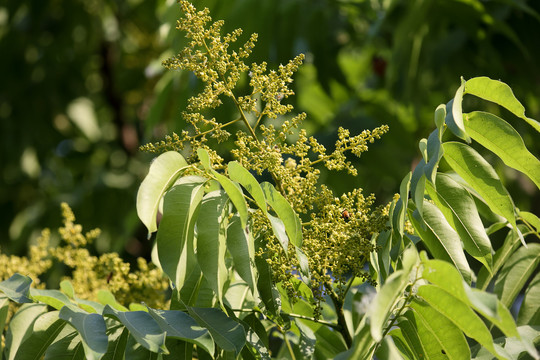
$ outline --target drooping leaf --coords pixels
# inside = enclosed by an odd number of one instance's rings
[[[278,240],[285,252],[286,257],[288,257],[289,240],[284,223],[281,219],[268,213],[266,215],[271,225],[274,234]]]
[[[458,235],[455,231],[448,223],[439,209],[434,205],[426,201],[424,203],[424,219],[422,220],[417,211],[409,212],[409,218],[417,233],[435,258],[447,261],[453,264],[460,272],[465,281],[471,283],[471,271],[461,245],[461,241]]]
[[[248,170],[243,167],[236,161],[233,161],[228,163],[228,172],[229,176],[232,180],[237,182],[241,184],[250,194],[257,205],[266,215],[267,212],[267,206],[265,197],[263,191],[261,187],[255,178]]]
[[[30,336],[24,340],[16,357],[17,360],[39,360],[44,356],[45,352],[59,334],[66,324],[66,322],[58,318],[58,311],[52,311],[40,315],[32,325],[32,332]]]
[[[150,233],[157,230],[156,218],[160,201],[163,195],[172,185],[176,180],[180,174],[188,165],[184,158],[178,153],[173,151],[169,151],[155,158],[150,167],[148,174],[141,184],[137,194],[137,212],[139,217]]]
[[[188,311],[192,318],[201,326],[208,330],[216,344],[225,351],[233,351],[237,356],[246,342],[246,334],[243,326],[228,316],[221,310],[214,308],[198,308],[188,307]]]
[[[452,322],[469,337],[474,339],[488,350],[499,359],[504,359],[497,352],[493,344],[493,339],[488,329],[479,316],[465,303],[446,291],[439,287],[434,285],[423,285],[418,288],[417,295],[427,302],[428,304]]]
[[[136,341],[139,344],[153,353],[168,353],[165,343],[166,334],[148,312],[142,311],[118,311],[107,305],[102,313],[105,316],[111,317],[121,323],[129,330],[131,335]]]
[[[514,95],[511,88],[506,84],[500,81],[491,79],[487,77],[476,77],[467,81],[465,85],[465,93],[473,95],[495,103],[504,107],[515,115],[524,120],[539,132],[540,132],[540,123],[533,119],[526,117],[524,107]]]
[[[148,308],[148,311],[164,332],[166,332],[168,337],[172,337],[194,343],[204,348],[208,353],[212,353],[214,348],[214,344],[207,329],[200,327],[194,319],[185,312],[173,310],[168,311]]]
[[[21,348],[21,344],[32,334],[33,329],[33,325],[37,318],[47,311],[47,306],[43,304],[29,303],[25,303],[18,309],[9,322],[7,331],[5,337],[5,360],[11,360],[15,359],[19,351],[25,351]]]
[[[451,321],[445,316],[423,301],[413,300],[411,304],[412,311],[406,314],[410,321],[415,324],[417,329],[419,338],[425,351],[425,355],[427,359],[436,358],[445,355],[450,359],[470,359],[470,350],[463,332]]]
[[[168,191],[164,199],[164,213],[156,239],[158,255],[161,266],[163,270],[175,285],[180,287],[185,280],[189,269],[194,257],[187,253],[193,249],[194,233],[194,229],[201,201],[204,194],[204,188],[201,183],[193,182],[195,183],[183,183],[175,186]]]
[[[221,302],[224,294],[223,289],[227,276],[227,268],[225,264],[226,244],[226,230],[228,219],[228,213],[226,205],[228,198],[224,192],[220,191],[215,191],[205,195],[201,203],[201,210],[197,222],[197,228],[198,232],[197,241],[197,260],[204,276]]]
[[[490,113],[484,112],[476,111],[465,115],[465,126],[468,132],[473,139],[497,155],[506,165],[515,169],[527,175],[535,184],[540,190],[540,160],[530,153],[518,132],[508,123],[499,117]]]
[[[504,265],[499,273],[498,277],[495,282],[494,292],[498,295],[502,303],[507,307],[511,307],[516,297],[523,288],[540,263],[540,244],[534,243],[526,247],[520,247],[508,260]]]
[[[90,359],[100,359],[107,350],[108,344],[108,338],[106,334],[106,325],[102,315],[92,313],[88,313],[81,309],[73,305],[66,305],[60,310],[59,317],[67,322],[77,330],[81,337],[86,357]]]
[[[280,316],[280,309],[281,305],[279,292],[278,291],[272,280],[272,275],[270,267],[266,259],[267,259],[268,253],[264,244],[264,240],[259,237],[255,238],[255,249],[258,254],[260,252],[264,255],[255,257],[255,262],[259,276],[257,283],[257,287],[259,292],[260,297],[264,304],[267,312],[272,316],[276,318]]]
[[[234,263],[234,267],[242,279],[247,283],[253,294],[255,294],[256,290],[257,273],[255,266],[255,259],[254,240],[252,236],[243,225],[238,215],[234,215],[230,221],[227,230],[227,247],[232,256]]]
[[[413,171],[411,179],[410,189],[411,193],[411,198],[416,206],[416,209],[421,217],[423,217],[423,208],[426,178],[424,169],[426,164],[423,158],[417,165]]]
[[[18,273],[16,273],[8,279],[0,282],[0,289],[7,297],[16,302],[21,303],[31,303],[32,301],[29,297],[30,286],[33,280],[28,276],[24,276]]]
[[[428,136],[427,148],[427,152],[428,158],[426,166],[424,168],[424,172],[427,180],[431,181],[431,184],[435,184],[435,180],[437,172],[438,165],[443,155],[443,151],[439,137],[439,130],[435,130]]]
[[[524,211],[519,211],[518,214],[521,218],[536,229],[536,232],[540,233],[540,218],[536,215],[532,213]]]
[[[492,249],[490,240],[485,231],[484,227],[477,210],[474,200],[467,190],[456,182],[449,176],[445,174],[439,173],[436,179],[436,188],[428,183],[427,191],[431,198],[436,204],[454,230],[458,233],[466,251],[473,256],[478,257],[484,257],[488,255],[490,260]],[[490,261],[489,266],[491,267]]]
[[[516,222],[513,202],[508,192],[501,182],[495,171],[487,161],[472,148],[464,144],[456,142],[445,142],[443,146],[446,160],[457,174],[458,174],[478,193],[489,206],[492,211],[508,220],[508,221],[518,232]],[[519,238],[524,242],[522,234]]]

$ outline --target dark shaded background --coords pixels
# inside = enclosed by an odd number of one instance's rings
[[[199,86],[191,74],[164,70],[159,63],[182,48],[185,39],[174,27],[180,8],[172,1],[144,0],[101,1],[95,0],[1,1],[0,10],[0,244],[2,252],[22,255],[41,229],[60,225],[60,201],[67,201],[87,230],[99,226],[104,232],[95,245],[95,252],[118,251],[125,257],[147,255],[150,247],[144,228],[136,216],[135,195],[152,155],[138,152],[138,146],[183,128],[180,111]],[[359,175],[355,178],[343,174],[323,173],[323,179],[340,192],[359,187],[376,194],[381,203],[389,200],[418,157],[417,142],[433,130],[433,110],[453,97],[462,77],[487,76],[507,82],[526,107],[528,116],[540,120],[540,16],[539,1],[411,0],[377,1],[283,0],[194,1],[196,7],[210,7],[213,18],[226,20],[225,29],[244,28],[245,39],[254,31],[260,38],[251,61],[268,61],[271,67],[286,62],[301,52],[307,55],[306,64],[296,76],[294,106],[309,115],[307,129],[331,149],[338,125],[350,128],[352,134],[387,123],[392,130],[358,161]],[[540,195],[531,182],[493,160],[520,207],[540,214]],[[523,136],[532,152],[538,157],[540,140],[526,123],[501,113]],[[226,106],[218,118],[231,119]]]

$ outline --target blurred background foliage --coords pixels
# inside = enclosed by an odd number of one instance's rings
[[[101,227],[102,235],[94,246],[95,252],[118,251],[126,258],[149,255],[150,243],[135,211],[136,191],[153,155],[138,152],[138,146],[184,129],[180,112],[200,85],[190,73],[163,70],[161,61],[179,51],[185,43],[183,35],[174,29],[180,13],[177,3],[167,0],[34,0],[0,2],[0,214],[0,251],[22,255],[42,228],[60,225],[60,201],[69,202],[78,219],[86,228]],[[419,156],[416,144],[433,130],[433,112],[437,105],[449,101],[460,84],[460,77],[488,76],[508,83],[526,107],[528,116],[540,120],[540,15],[540,2],[523,0],[208,0],[194,2],[198,8],[209,7],[214,19],[225,19],[225,30],[243,28],[245,41],[253,31],[260,35],[251,61],[267,61],[273,68],[301,53],[306,53],[306,63],[296,76],[295,89],[297,96],[289,99],[298,111],[308,112],[307,130],[331,149],[339,125],[351,129],[352,135],[386,123],[391,131],[358,160],[359,176],[325,172],[322,179],[340,193],[360,186],[368,193],[375,193],[380,203],[388,201]],[[513,191],[517,205],[540,214],[540,195],[530,183],[496,161],[497,170]],[[540,140],[526,125],[502,113],[517,128],[534,154],[540,154]],[[226,105],[215,116],[226,121],[235,117]]]

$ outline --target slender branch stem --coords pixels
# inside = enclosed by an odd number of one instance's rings
[[[338,319],[338,324],[339,328],[338,329],[342,335],[348,348],[352,347],[352,338],[349,332],[344,315],[343,308],[343,301],[341,301],[329,283],[325,283],[325,289],[327,290],[334,305]]]
[[[286,331],[285,331],[280,327],[278,327],[283,336],[284,341],[289,351],[292,360],[296,360],[296,358],[294,352],[290,343],[288,339]]]

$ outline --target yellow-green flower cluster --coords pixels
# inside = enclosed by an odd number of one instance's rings
[[[247,65],[245,62],[255,45],[257,34],[253,35],[236,50],[230,50],[242,33],[241,29],[221,36],[222,21],[212,22],[208,9],[198,11],[188,0],[179,0],[184,16],[179,20],[177,28],[183,31],[190,42],[184,50],[164,63],[167,68],[192,71],[204,84],[202,92],[191,98],[183,117],[192,128],[173,135],[158,143],[145,145],[142,149],[153,152],[188,149],[195,153],[196,149],[202,147],[208,150],[215,169],[224,169],[222,156],[206,144],[212,138],[222,141],[234,141],[235,148],[231,150],[232,156],[247,169],[260,175],[267,174],[271,176],[275,186],[290,203],[303,220],[304,251],[308,257],[313,280],[312,287],[320,300],[325,290],[335,291],[338,297],[343,295],[343,286],[351,275],[369,280],[364,265],[371,252],[377,250],[371,241],[372,235],[383,230],[388,218],[388,208],[371,209],[374,203],[374,196],[364,197],[360,188],[336,198],[331,190],[319,183],[320,171],[319,166],[356,175],[357,171],[347,158],[348,152],[358,157],[368,149],[369,145],[389,130],[386,125],[354,135],[342,127],[338,131],[338,140],[331,152],[300,127],[307,115],[303,113],[291,117],[292,105],[285,103],[294,93],[290,88],[293,76],[305,58],[300,55],[276,69],[270,69],[267,63]],[[298,268],[297,260],[286,257],[283,249],[273,234],[268,219],[259,212],[253,212],[252,231],[264,239],[268,250],[266,256],[272,268],[275,282],[280,282],[294,296],[294,287],[290,281]],[[226,99],[236,106],[238,117],[234,119],[208,119],[202,114],[222,104]],[[237,83],[243,77],[249,79],[250,90],[247,94],[237,95]],[[243,123],[245,130],[236,131],[234,140],[226,129],[237,122]],[[350,216],[344,219],[341,214],[346,210]],[[294,142],[288,141],[292,135],[296,136]]]
[[[100,235],[100,229],[95,229],[84,233],[81,225],[75,223],[75,217],[72,210],[66,203],[62,203],[63,226],[59,228],[59,234],[65,243],[57,247],[50,247],[50,230],[44,229],[36,245],[31,245],[29,258],[0,254],[0,280],[6,279],[17,272],[31,277],[37,287],[43,288],[45,284],[41,282],[40,277],[53,266],[54,261],[62,263],[73,270],[70,276],[63,277],[72,283],[77,297],[97,301],[97,293],[101,290],[110,290],[120,304],[139,303],[143,301],[149,306],[159,308],[166,308],[165,292],[168,287],[168,282],[160,270],[154,266],[147,264],[146,259],[138,258],[138,270],[132,271],[129,263],[124,262],[117,253],[107,253],[98,257],[91,255],[88,249],[84,247]]]

